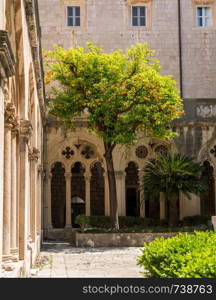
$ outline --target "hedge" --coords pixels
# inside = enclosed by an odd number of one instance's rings
[[[149,244],[145,243],[142,251],[142,255],[139,256],[137,260],[138,265],[142,266],[146,270],[142,273],[147,277],[160,278],[216,278],[216,232],[210,231],[206,232],[195,232],[195,234],[191,234],[183,233],[179,234],[175,237],[166,239],[162,238],[158,238]]]

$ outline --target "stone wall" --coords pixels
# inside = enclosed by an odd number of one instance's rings
[[[44,49],[50,49],[53,44],[58,44],[66,48],[78,45],[84,46],[87,41],[93,41],[96,45],[101,46],[107,51],[115,50],[120,48],[125,49],[138,42],[148,42],[152,48],[156,50],[156,56],[160,59],[162,66],[162,73],[173,75],[178,83],[180,78],[179,69],[179,39],[178,16],[178,0],[151,0],[147,1],[111,0],[39,0],[42,34],[42,44]],[[181,0],[182,48],[183,76],[183,98],[215,98],[216,88],[214,81],[216,77],[216,55],[214,50],[216,46],[216,38],[215,21],[210,28],[200,28],[196,26],[196,5],[194,0]],[[130,3],[146,4],[147,8],[147,27],[143,28],[135,27],[131,27],[130,10]],[[77,5],[81,6],[81,27],[68,27],[66,17],[66,5]],[[214,9],[215,1],[213,0],[213,13]],[[52,13],[49,12],[52,5]]]
[[[173,237],[178,233],[119,233],[89,234],[85,233],[85,234],[76,233],[74,236],[74,241],[72,237],[72,246],[74,243],[76,247],[143,247],[144,242],[148,243],[152,241],[156,238],[162,237],[166,238]]]
[[[41,194],[42,172],[42,133],[44,114],[43,74],[41,60],[39,30],[36,1],[27,0],[23,1],[0,1],[0,12],[4,17],[0,19],[0,223],[0,237],[3,242],[0,246],[0,254],[3,254],[0,263],[3,269],[0,276],[9,277],[17,275],[28,276],[31,267],[39,253],[41,230]],[[3,198],[3,217],[2,214],[2,196]]]

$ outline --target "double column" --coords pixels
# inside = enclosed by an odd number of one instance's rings
[[[37,208],[39,203],[38,202],[38,195],[37,191],[38,187],[37,183],[37,164],[39,159],[39,155],[40,151],[34,147],[29,149],[29,155],[28,155],[30,163],[30,212],[30,237],[32,242],[35,242],[37,234],[37,229],[38,215],[37,217],[38,212]]]
[[[71,172],[67,172],[65,173],[66,187],[66,225],[66,229],[70,229],[72,226],[72,222],[71,218],[72,214],[71,203],[72,205],[71,192],[71,180],[72,176]]]
[[[17,184],[16,180],[17,176],[16,159],[16,138],[18,131],[17,127],[18,125],[17,119],[15,113],[15,107],[12,103],[8,103],[5,110],[5,124],[4,147],[4,188],[3,219],[3,261],[4,263],[3,267],[7,270],[12,270],[11,266],[7,264],[12,260],[16,260],[18,252],[17,229]]]

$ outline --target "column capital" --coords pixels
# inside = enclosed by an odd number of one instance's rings
[[[86,181],[90,181],[91,179],[91,173],[89,172],[85,173],[84,176]]]
[[[65,172],[64,176],[65,176],[66,179],[71,179],[72,175],[72,173],[70,172]]]
[[[33,130],[31,122],[28,120],[21,119],[20,122],[20,136],[27,144],[32,135],[32,130]]]
[[[14,126],[16,123],[16,109],[14,104],[12,103],[7,103],[5,109],[5,127],[8,128],[12,130]]]
[[[28,157],[30,161],[38,162],[40,155],[40,150],[36,149],[38,148],[33,147],[29,147],[29,150]]]

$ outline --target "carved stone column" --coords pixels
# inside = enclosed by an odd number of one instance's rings
[[[70,171],[69,173],[65,173],[66,185],[66,226],[65,226],[67,229],[72,228],[71,211],[71,179],[72,175]]]
[[[165,194],[161,192],[160,195],[160,220],[165,220],[166,218],[166,207],[165,198]]]
[[[11,187],[12,185],[11,192],[11,253],[13,256],[12,260],[14,261],[18,261],[18,232],[17,234],[18,228],[17,223],[18,215],[18,211],[17,213],[18,208],[17,181],[17,138],[19,131],[19,125],[17,117],[13,125],[12,134],[12,147],[11,156],[12,154],[11,161],[12,165],[11,182]]]
[[[146,216],[145,213],[145,194],[143,189],[142,189],[137,192],[139,192],[140,204],[140,215],[141,217],[145,217]],[[144,175],[142,171],[140,171],[139,174],[139,182],[140,184],[143,180],[143,177]]]
[[[38,200],[36,216],[36,231],[37,235],[41,235],[41,224],[42,214],[41,210],[42,208],[41,204],[42,194],[42,183],[44,179],[45,176],[44,171],[41,164],[37,166],[38,177],[38,181],[37,181],[39,185],[38,188]]]
[[[86,193],[85,198],[85,210],[86,216],[90,216],[91,214],[91,192],[90,187],[91,175],[89,174],[85,174],[86,190],[85,188]]]
[[[110,216],[110,208],[109,193],[109,189],[108,176],[106,172],[105,172],[104,176],[105,186],[105,216]]]
[[[6,105],[5,116],[5,127],[4,150],[4,193],[3,216],[3,262],[9,262],[12,257],[11,254],[11,187],[11,175],[12,171],[11,166],[11,137],[12,137],[11,133],[15,116],[15,107],[10,103]],[[6,266],[4,266],[5,268],[6,270]]]
[[[35,242],[36,237],[37,233],[36,233],[37,213],[38,198],[37,187],[37,165],[40,151],[34,147],[33,148],[29,148],[29,152],[28,156],[30,163],[30,181],[31,179],[30,186],[30,231],[31,241],[34,242]]]
[[[52,223],[52,208],[51,187],[52,177],[52,173],[49,173],[47,177],[47,208],[46,206],[47,210],[47,223],[46,225],[47,229],[51,229],[53,228]]]
[[[28,189],[27,186],[29,177],[28,166],[28,143],[30,138],[32,134],[32,126],[30,121],[21,119],[20,122],[20,133],[19,137],[20,147],[20,170],[19,175],[21,179],[19,189],[20,187],[19,194],[19,259],[24,261],[25,255],[25,249],[27,249],[28,233],[28,210],[29,194],[27,193]]]

